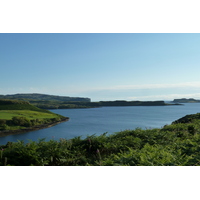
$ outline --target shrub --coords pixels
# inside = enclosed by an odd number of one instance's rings
[[[16,126],[21,126],[30,127],[32,125],[30,120],[24,117],[20,117],[16,116],[17,117],[13,117],[11,123]]]
[[[195,129],[194,125],[189,125],[188,128],[188,132],[193,135],[195,134]]]
[[[2,119],[0,119],[0,126],[2,126],[6,124],[6,120]]]
[[[9,130],[9,126],[6,124],[4,124],[0,126],[0,130]]]

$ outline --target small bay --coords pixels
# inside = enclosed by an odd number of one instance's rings
[[[109,134],[129,129],[142,128],[142,129],[151,128],[160,128],[167,124],[169,124],[173,121],[178,119],[188,114],[194,114],[200,112],[200,103],[188,103],[183,105],[163,106],[138,106],[116,107],[103,107],[99,108],[79,109],[67,109],[49,110],[53,112],[70,118],[70,120],[49,128],[29,132],[21,134],[10,135],[2,137],[0,137],[0,144],[2,145],[8,142],[15,142],[18,140],[22,140],[26,142],[29,140],[36,141],[39,139],[45,138],[45,142],[52,139],[57,140],[61,138],[70,139],[74,137],[80,136],[83,138],[89,135],[94,135],[92,134],[100,135],[106,132]]]

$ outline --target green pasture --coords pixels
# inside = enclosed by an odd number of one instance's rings
[[[52,113],[46,113],[28,110],[0,110],[0,119],[11,120],[13,116],[14,117],[24,117],[30,120],[35,119],[45,119],[59,117],[56,114]]]

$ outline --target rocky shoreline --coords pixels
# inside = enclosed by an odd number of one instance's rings
[[[64,118],[58,121],[45,124],[39,125],[36,126],[23,129],[13,130],[4,130],[0,131],[0,137],[3,137],[4,136],[16,134],[28,132],[42,129],[51,127],[61,123],[69,120],[69,118],[67,117]]]

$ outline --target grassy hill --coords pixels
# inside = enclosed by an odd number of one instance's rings
[[[14,100],[0,100],[0,131],[12,131],[19,130],[30,128],[29,129],[33,128],[37,126],[41,126],[58,122],[67,119],[67,118],[57,114],[50,112],[51,111],[41,109],[34,106],[29,103],[24,101]]]
[[[30,104],[29,102],[17,100],[8,100],[4,99],[6,100],[0,100],[0,110],[29,110],[41,112],[49,112],[49,111],[41,109],[35,106]]]
[[[29,166],[29,165],[40,166],[200,166],[200,114],[189,115],[159,129],[149,129],[143,130],[138,128],[134,130],[126,130],[110,135],[103,134],[99,136],[92,135],[84,139],[80,137],[76,137],[70,140],[62,139],[59,141],[51,140],[47,142],[43,139],[42,139],[37,142],[30,141],[26,145],[23,141],[13,142],[14,143],[9,142],[5,145],[0,146],[0,165]]]

